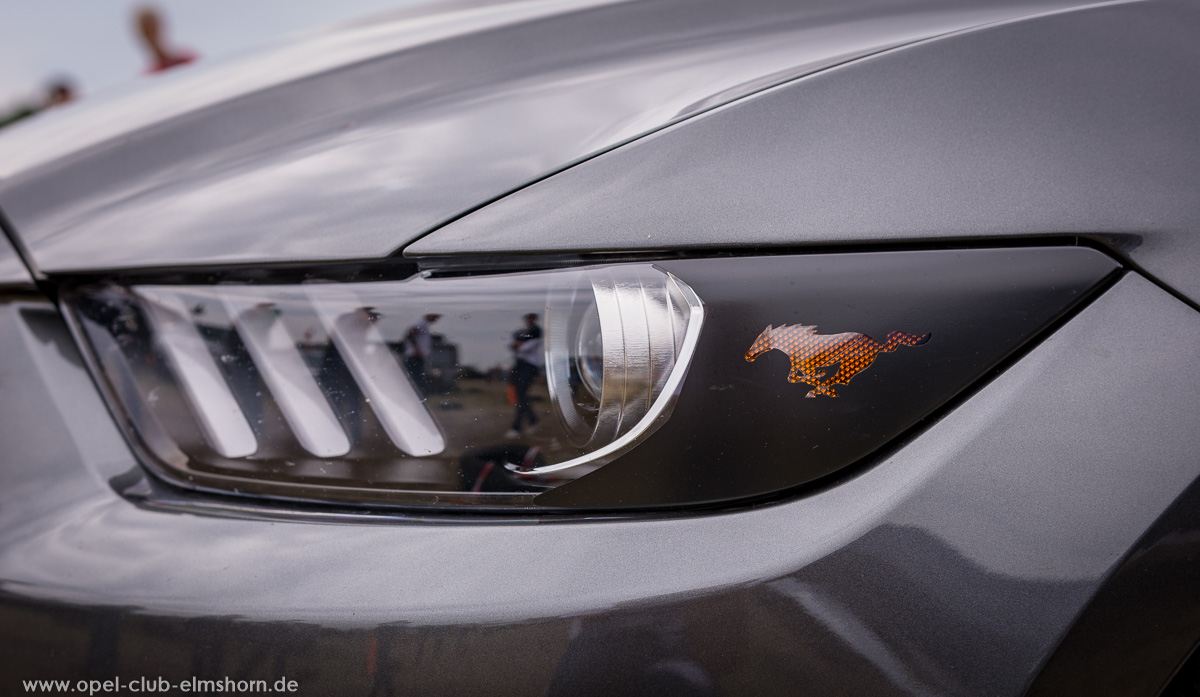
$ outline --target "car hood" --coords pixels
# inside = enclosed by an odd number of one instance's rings
[[[1077,4],[1066,2],[1023,3],[949,0],[821,0],[813,2],[652,0],[639,2],[537,0],[524,2],[439,5],[303,37],[236,60],[186,68],[19,125],[0,139],[0,206],[39,271],[53,273],[145,267],[330,261],[386,257],[416,238],[490,201],[630,140],[784,81],[884,49],[963,29]]]

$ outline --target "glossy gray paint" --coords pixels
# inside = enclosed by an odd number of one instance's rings
[[[31,286],[33,281],[27,269],[18,254],[4,234],[0,230],[0,286]]]
[[[830,69],[700,116],[589,161],[514,194],[425,237],[405,250],[407,256],[526,251],[579,251],[821,245],[1067,234],[1093,237],[1117,249],[1151,275],[1200,301],[1200,196],[1200,142],[1195,125],[1200,122],[1199,3],[1169,0],[1112,5],[1049,15],[911,45]]]
[[[1003,374],[893,455],[841,485],[773,506],[698,517],[540,524],[282,524],[139,509],[105,481],[135,467],[90,384],[66,329],[44,301],[7,302],[0,306],[0,381],[27,398],[0,402],[0,441],[7,445],[0,477],[0,674],[13,681],[27,677],[124,675],[298,677],[308,692],[365,692],[376,682],[392,683],[400,693],[491,694],[502,684],[509,694],[610,694],[659,686],[710,685],[709,694],[794,694],[797,684],[820,694],[1019,695],[1079,611],[1122,557],[1200,472],[1194,415],[1200,410],[1200,383],[1188,347],[1200,342],[1200,315],[1137,275],[1129,275]]]
[[[38,266],[49,273],[110,268],[380,258],[464,212],[598,152],[777,83],[882,49],[965,28],[1080,4],[1066,0],[1020,2],[937,0],[841,0],[725,2],[721,0],[566,4],[555,0],[489,5],[327,35],[237,63],[165,76],[158,90],[144,89],[52,116],[0,139],[1,203]]]
[[[1143,694],[1185,695],[1198,678],[1195,654],[1189,671],[1180,668],[1197,647],[1197,629],[1200,625],[1200,598],[1195,591],[1200,585],[1200,502],[1200,478],[1183,493],[1140,540],[1077,619],[1049,661],[1039,672],[1025,697],[1120,697]],[[1174,685],[1165,692],[1162,687],[1165,676],[1175,673]]]

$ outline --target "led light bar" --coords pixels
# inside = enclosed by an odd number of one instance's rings
[[[151,288],[141,288],[136,293],[146,311],[145,315],[157,339],[157,345],[170,363],[182,389],[187,393],[206,438],[216,451],[225,457],[233,458],[249,456],[257,450],[256,437],[222,376],[213,356],[209,351],[181,298],[169,292],[157,292]]]
[[[423,400],[375,324],[377,316],[372,309],[361,305],[352,291],[339,293],[327,285],[324,292],[310,292],[309,296],[331,340],[393,443],[404,452],[416,456],[436,455],[445,449],[445,441],[436,423],[422,404]]]

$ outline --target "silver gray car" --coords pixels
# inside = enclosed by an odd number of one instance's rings
[[[475,0],[430,4],[276,45],[237,60],[190,66],[25,122],[0,135],[0,694],[255,693],[398,695],[1200,695],[1200,416],[1200,5],[1194,0],[742,0]]]

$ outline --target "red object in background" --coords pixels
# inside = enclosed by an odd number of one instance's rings
[[[162,72],[171,68],[192,63],[198,58],[197,54],[184,50],[172,55],[159,57],[155,57],[155,62],[146,71],[148,74]]]
[[[195,53],[186,49],[178,49],[169,47],[165,34],[165,21],[161,13],[156,7],[148,5],[137,9],[135,13],[135,28],[137,35],[150,57],[151,63],[146,72],[147,74],[161,72],[194,62],[198,57]]]

